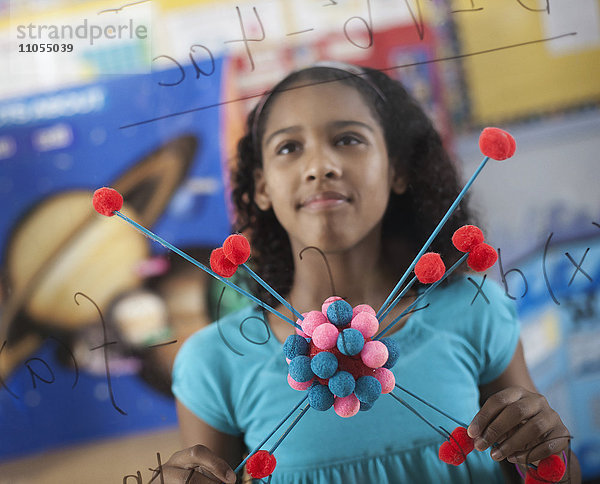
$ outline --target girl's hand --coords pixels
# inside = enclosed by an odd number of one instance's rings
[[[506,388],[489,397],[472,421],[468,428],[468,435],[474,439],[475,449],[482,451],[493,445],[491,456],[496,462],[508,458],[509,462],[526,464],[535,462],[567,448],[569,440],[569,433],[559,416],[549,405],[545,397],[539,394],[528,391],[524,388],[515,386]]]
[[[168,461],[162,467],[162,472],[165,484],[194,484],[223,483],[234,484],[236,481],[236,475],[226,461],[215,454],[209,449],[202,445],[195,445],[195,446],[181,450],[172,455]]]

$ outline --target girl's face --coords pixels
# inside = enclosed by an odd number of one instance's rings
[[[262,140],[263,167],[256,175],[256,188],[255,201],[262,210],[273,208],[275,215],[289,235],[294,252],[308,246],[316,246],[326,252],[338,252],[348,250],[371,236],[379,237],[382,219],[388,203],[390,189],[401,194],[405,189],[404,178],[395,175],[387,153],[383,130],[360,94],[355,88],[337,81],[282,92],[272,101]]]

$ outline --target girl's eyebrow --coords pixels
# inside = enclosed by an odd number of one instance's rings
[[[298,131],[301,127],[296,125],[284,128],[275,131],[266,138],[265,144],[268,145],[271,140],[276,136],[280,134],[282,134],[294,131]]]
[[[357,125],[367,129],[368,130],[372,132],[375,132],[374,128],[370,125],[356,120],[341,120],[339,121],[335,121],[331,123],[331,126],[337,128],[342,128],[353,125]]]
[[[362,127],[372,132],[376,132],[371,125],[355,120],[337,120],[328,124],[334,128],[342,128],[353,125],[357,125]],[[301,126],[296,125],[284,128],[275,131],[266,138],[265,144],[268,145],[271,140],[277,135],[291,132],[300,130]]]

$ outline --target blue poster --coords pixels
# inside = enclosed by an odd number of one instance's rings
[[[203,67],[204,75],[175,82],[181,75],[181,68],[137,76],[121,77],[0,103],[0,205],[4,208],[0,220],[0,269],[2,273],[0,315],[0,461],[54,447],[176,424],[173,399],[137,375],[143,365],[136,356],[146,346],[170,343],[163,300],[145,286],[148,278],[168,274],[170,261],[165,249],[119,219],[96,214],[91,203],[95,189],[110,185],[125,198],[122,212],[178,247],[196,250],[218,246],[230,232],[222,172],[219,133],[222,60]],[[114,326],[117,303],[125,295],[131,295],[126,325]],[[141,307],[146,313],[136,316]]]

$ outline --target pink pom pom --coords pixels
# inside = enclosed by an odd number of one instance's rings
[[[373,337],[376,333],[379,328],[379,322],[375,316],[366,311],[358,313],[351,321],[350,327],[356,329],[361,332],[361,333],[365,339]]]
[[[494,265],[498,258],[496,250],[487,243],[483,242],[474,247],[469,253],[467,260],[468,266],[475,271],[481,272],[486,270]]]
[[[365,365],[370,368],[378,368],[384,365],[389,357],[388,350],[385,344],[380,341],[369,341],[365,343],[365,344],[360,354],[362,360]]]
[[[479,138],[479,146],[482,153],[486,156],[495,160],[500,161],[504,160],[513,156],[516,149],[516,143],[513,137],[507,132],[501,129],[493,127],[487,127],[482,132]]]
[[[327,309],[331,303],[335,302],[333,301],[341,300],[342,298],[338,296],[332,296],[328,298],[327,298],[322,305],[321,311],[326,317],[327,313]]]
[[[292,360],[286,357],[285,359],[287,364],[289,365],[291,361]]]
[[[303,337],[308,338],[309,336],[303,332],[303,331],[298,328],[295,328],[297,334]],[[299,318],[297,321],[298,326],[299,324],[300,326],[302,322]]]
[[[541,460],[538,465],[537,472],[540,478],[553,482],[557,482],[561,480],[566,470],[566,466],[563,460],[557,455],[552,455],[548,457]]]
[[[303,391],[308,389],[312,384],[314,380],[315,379],[312,379],[307,382],[299,382],[295,381],[288,373],[287,379],[288,383],[293,390]],[[288,363],[289,365],[289,361],[288,359]]]
[[[462,252],[468,252],[476,246],[484,241],[484,236],[482,231],[477,227],[473,225],[465,225],[455,231],[452,237],[452,242],[457,249]]]
[[[120,193],[113,189],[107,187],[103,187],[94,191],[93,200],[93,205],[95,210],[99,213],[106,216],[114,216],[113,212],[121,209],[123,204],[123,198]]]
[[[244,263],[247,261],[250,255],[250,243],[242,234],[232,234],[226,238],[223,244],[224,253],[228,260],[237,265]]]
[[[359,412],[360,408],[360,402],[354,393],[346,397],[336,397],[334,403],[334,410],[336,414],[342,417],[347,418],[351,417],[355,415]]]
[[[311,337],[316,327],[323,324],[328,322],[327,318],[322,312],[314,310],[307,313],[303,313],[304,319],[301,323],[302,329],[305,334]]]
[[[316,327],[312,335],[312,341],[317,348],[324,350],[330,349],[336,347],[337,341],[339,334],[337,327],[330,323],[326,323],[320,325]]]
[[[421,283],[428,284],[436,282],[442,278],[445,272],[445,266],[441,258],[440,254],[431,252],[423,255],[416,264],[414,268],[414,271],[417,278]]]
[[[219,275],[226,278],[231,277],[235,273],[237,269],[237,265],[234,264],[226,258],[224,253],[223,248],[217,248],[212,251],[210,258],[210,265],[212,270]]]
[[[248,472],[253,478],[260,479],[267,477],[272,474],[276,466],[276,458],[266,450],[259,450],[248,459],[246,463],[246,468]]]
[[[366,304],[362,304],[355,306],[353,309],[353,318],[358,314],[362,312],[365,312],[372,315],[372,316],[376,316],[376,312],[370,305]]]
[[[379,381],[382,387],[382,394],[386,394],[391,392],[395,386],[395,377],[393,373],[389,369],[383,368],[377,368],[375,371],[373,376]]]

